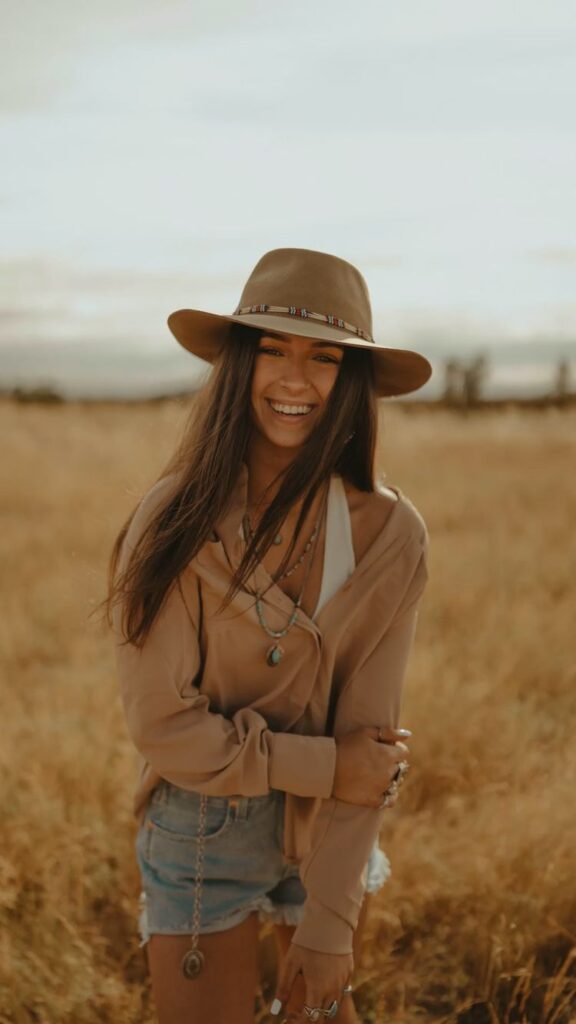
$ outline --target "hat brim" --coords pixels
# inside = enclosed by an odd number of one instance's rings
[[[289,315],[259,313],[236,315],[221,315],[198,310],[180,309],[170,314],[166,322],[171,332],[182,347],[207,362],[213,363],[229,337],[229,323],[238,323],[274,334],[302,337],[312,340],[325,340],[352,347],[368,349],[373,353],[375,367],[376,389],[380,397],[410,393],[422,387],[429,379],[432,373],[432,367],[428,360],[419,353],[410,350],[383,346],[348,334],[345,330],[330,325],[299,320]]]

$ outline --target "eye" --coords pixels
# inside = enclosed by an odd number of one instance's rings
[[[273,353],[279,354],[283,354],[277,348],[269,347],[265,347],[263,346],[258,349],[258,353],[275,354]]]
[[[324,360],[330,363],[334,364],[339,365],[341,361],[340,359],[325,355],[320,355],[316,357],[317,359]]]

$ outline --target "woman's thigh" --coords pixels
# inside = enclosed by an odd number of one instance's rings
[[[181,972],[181,960],[190,947],[190,937],[182,935],[152,935],[147,945],[148,960],[154,998],[159,1024],[209,1024],[253,1024],[255,1001],[259,983],[258,948],[259,926],[257,913],[253,913],[241,923],[224,931],[201,935],[200,945],[205,955],[204,969],[195,980],[187,980]]]

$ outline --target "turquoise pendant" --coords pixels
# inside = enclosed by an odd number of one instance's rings
[[[266,657],[267,664],[271,667],[275,667],[281,660],[283,656],[284,652],[283,648],[278,644],[274,644],[268,649]]]

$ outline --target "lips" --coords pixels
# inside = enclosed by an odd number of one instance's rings
[[[296,408],[303,407],[306,405],[312,405],[308,412],[302,413],[289,413],[281,412],[273,408],[272,401],[271,399],[266,399],[269,405],[271,411],[274,416],[281,421],[286,423],[291,422],[299,422],[308,417],[313,413],[316,406],[315,404],[307,403],[301,403],[298,405],[294,404]],[[279,402],[274,404],[290,407],[291,403]]]

